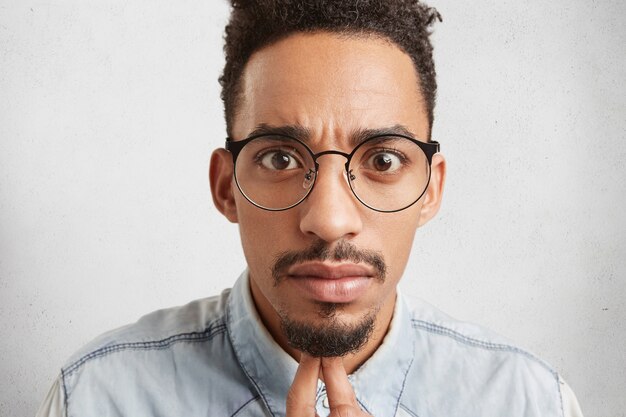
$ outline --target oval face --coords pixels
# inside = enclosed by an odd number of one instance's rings
[[[372,339],[382,338],[393,312],[397,284],[403,272],[410,252],[422,205],[421,201],[398,213],[379,213],[363,205],[352,192],[378,204],[397,204],[413,197],[427,174],[419,147],[396,139],[366,141],[373,136],[404,134],[425,142],[429,137],[429,126],[417,76],[410,57],[393,44],[374,36],[342,36],[321,32],[309,34],[294,34],[254,53],[247,65],[243,76],[241,101],[233,121],[232,136],[236,141],[258,134],[289,135],[306,144],[315,154],[333,149],[348,154],[360,145],[352,159],[347,176],[345,156],[326,153],[317,159],[318,169],[310,194],[298,205],[285,211],[273,212],[260,209],[245,199],[233,183],[232,189],[243,247],[249,269],[252,294],[262,319],[282,347],[294,354],[280,326],[293,320],[313,332],[337,326],[357,327],[374,316],[375,328]],[[237,167],[236,175],[245,183],[245,195],[269,205],[285,205],[306,194],[313,178],[309,171],[312,162],[305,151],[283,141],[259,142],[246,153],[245,166]]]

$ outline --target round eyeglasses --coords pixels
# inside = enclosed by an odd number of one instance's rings
[[[335,150],[331,150],[315,153],[305,144],[299,140],[282,134],[261,134],[238,141],[227,139],[225,147],[233,156],[235,181],[242,195],[254,205],[265,210],[276,211],[287,210],[301,203],[313,190],[319,169],[318,158],[324,155],[334,154],[346,157],[345,168],[347,181],[355,197],[363,204],[373,210],[383,212],[395,212],[403,210],[416,203],[424,195],[430,180],[432,156],[439,151],[439,142],[423,142],[398,134],[389,134],[371,137],[362,142],[349,154]]]

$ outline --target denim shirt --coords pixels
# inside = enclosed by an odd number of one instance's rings
[[[106,333],[75,354],[62,369],[59,384],[65,417],[114,417],[284,416],[286,396],[298,366],[297,362],[278,346],[261,322],[250,294],[247,273],[243,273],[233,288],[216,297],[195,301],[185,306],[154,312],[140,319],[137,323]],[[398,296],[391,326],[381,346],[356,372],[349,376],[359,404],[366,411],[375,417],[478,417],[557,417],[565,416],[558,374],[542,361],[482,327],[454,320],[422,301]],[[317,411],[321,417],[329,415],[324,384],[318,380]]]

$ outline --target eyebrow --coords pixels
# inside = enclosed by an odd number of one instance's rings
[[[264,135],[279,135],[292,137],[306,143],[311,141],[312,133],[310,129],[304,126],[298,124],[284,125],[279,126],[262,123],[250,132],[249,137]],[[397,124],[392,126],[376,128],[354,129],[348,136],[349,143],[353,148],[366,140],[373,137],[391,135],[401,135],[416,139],[415,135],[405,126],[400,124]]]

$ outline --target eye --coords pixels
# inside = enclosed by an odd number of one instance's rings
[[[258,157],[259,161],[261,165],[265,168],[272,170],[276,170],[280,171],[285,170],[294,169],[302,166],[295,157],[289,153],[285,151],[281,150],[272,150],[265,152]]]
[[[380,151],[375,153],[368,158],[366,162],[367,169],[372,169],[378,172],[392,172],[396,171],[402,167],[403,162],[403,158],[399,155],[391,151]]]

